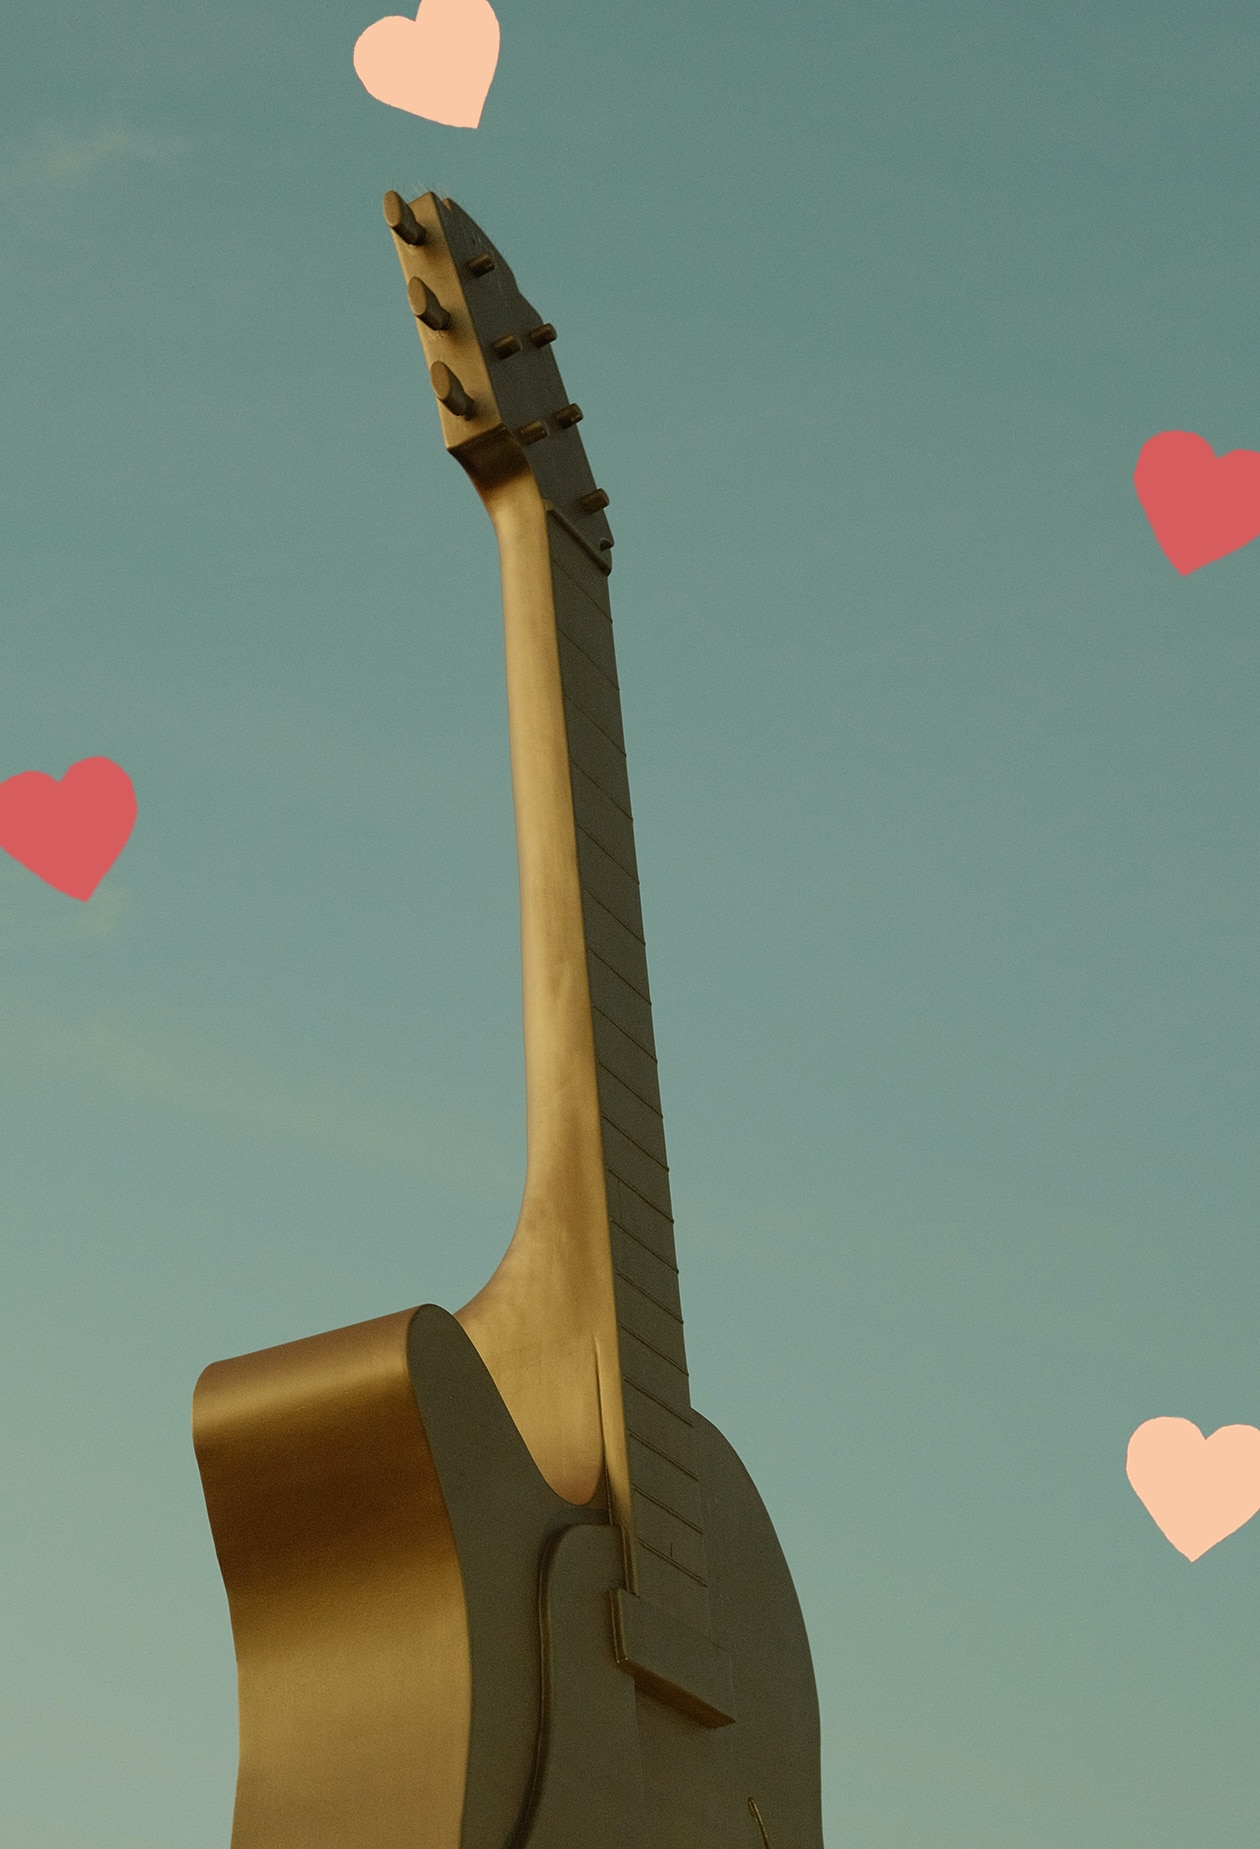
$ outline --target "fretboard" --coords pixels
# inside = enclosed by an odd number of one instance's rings
[[[646,955],[607,576],[554,514],[548,522],[596,1067],[639,1590],[702,1631],[709,1623],[702,1520]]]

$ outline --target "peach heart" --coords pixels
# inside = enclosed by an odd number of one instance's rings
[[[1205,439],[1185,431],[1164,431],[1144,443],[1134,473],[1135,490],[1161,549],[1183,576],[1249,543],[1260,534],[1260,452],[1239,449],[1217,457]]]
[[[56,890],[86,901],[122,851],[132,829],[137,809],[134,789],[126,771],[105,757],[77,761],[60,780],[36,771],[23,772],[0,782],[0,847]]]
[[[1247,1424],[1221,1427],[1206,1439],[1190,1420],[1163,1416],[1146,1422],[1131,1435],[1125,1468],[1132,1487],[1166,1538],[1192,1562],[1244,1524],[1260,1509],[1260,1430]]]
[[[449,126],[477,127],[497,63],[500,40],[499,22],[488,0],[422,0],[415,19],[387,15],[366,29],[355,43],[353,58],[355,71],[370,94],[388,105]]]

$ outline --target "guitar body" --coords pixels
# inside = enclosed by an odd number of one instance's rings
[[[753,1798],[772,1849],[820,1849],[817,1709],[808,1644],[789,1575],[766,1511],[738,1457],[713,1426],[697,1418],[713,1594],[732,1663],[736,1721],[708,1728],[637,1687],[615,1656],[612,1596],[625,1585],[622,1534],[601,1509],[568,1504],[543,1482],[470,1339],[447,1312],[428,1306],[207,1368],[193,1404],[196,1448],[232,1618],[239,1667],[240,1769],[231,1849],[740,1849],[765,1849]],[[728,1636],[720,1614],[729,1605],[743,1620]]]

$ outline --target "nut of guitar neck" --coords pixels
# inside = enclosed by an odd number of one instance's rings
[[[475,414],[475,402],[465,391],[460,381],[445,363],[438,361],[430,367],[431,384],[438,399],[453,416],[466,419]]]

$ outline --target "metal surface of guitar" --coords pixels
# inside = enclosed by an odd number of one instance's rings
[[[500,551],[521,903],[528,1157],[519,1225],[495,1277],[456,1317],[429,1305],[208,1367],[194,1397],[194,1441],[232,1620],[238,1667],[241,1745],[232,1849],[821,1849],[817,1702],[807,1640],[790,1577],[764,1506],[732,1448],[690,1405],[607,581],[612,537],[551,349],[556,333],[522,297],[501,254],[450,199],[385,200],[449,448],[470,475],[493,521]]]

